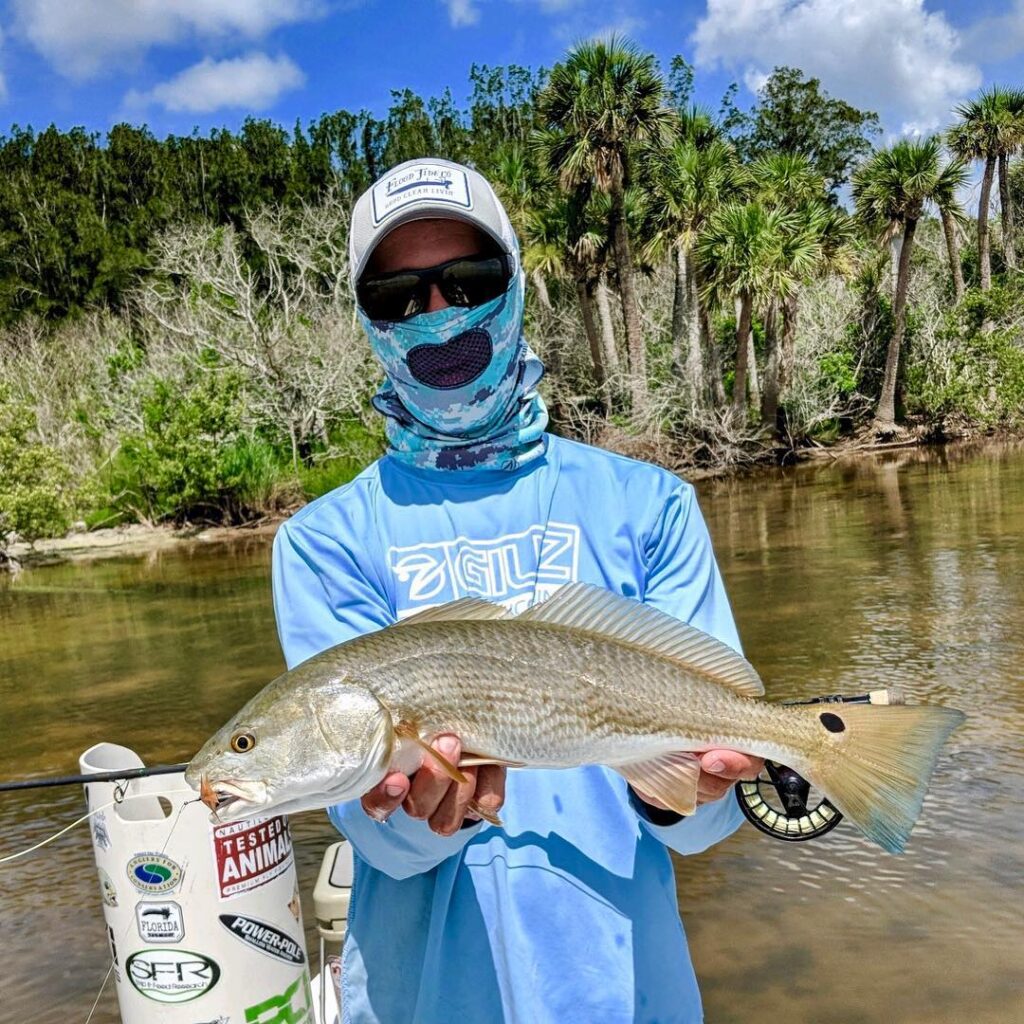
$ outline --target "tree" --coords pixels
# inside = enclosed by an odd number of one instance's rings
[[[676,121],[673,113],[661,104],[663,86],[652,55],[642,53],[633,45],[613,36],[607,41],[583,43],[571,50],[565,62],[556,65],[538,102],[545,129],[544,144],[548,164],[566,190],[577,190],[591,182],[611,198],[609,234],[613,242],[630,364],[632,398],[637,410],[645,404],[647,392],[645,344],[637,306],[632,252],[625,212],[625,194],[629,184],[634,149],[641,144],[658,145],[667,141]]]
[[[895,400],[900,352],[906,327],[906,307],[912,249],[916,227],[928,203],[946,195],[947,185],[943,180],[944,168],[940,166],[941,145],[937,136],[922,140],[905,139],[879,151],[853,175],[853,195],[858,217],[869,227],[887,233],[902,229],[902,241],[899,256],[893,313],[894,325],[888,347],[881,393],[875,416],[875,427],[880,432],[891,432],[895,424]]]
[[[792,215],[778,208],[768,208],[757,202],[726,204],[712,216],[697,245],[696,254],[702,270],[703,294],[706,301],[723,306],[737,299],[739,307],[736,328],[736,353],[732,403],[734,417],[742,425],[746,420],[747,398],[748,350],[755,303],[771,295],[786,291],[787,261],[794,258],[787,250],[785,238],[793,233]]]
[[[1006,90],[993,86],[972,100],[957,106],[954,111],[961,120],[948,130],[948,144],[953,153],[964,159],[984,161],[978,208],[978,238],[980,286],[983,291],[991,289],[991,261],[989,219],[992,186],[997,163],[1002,155],[1012,152],[1020,145],[1022,137],[1019,117],[1014,115],[1018,99]],[[1008,235],[1012,241],[1012,220],[1008,229],[1004,218],[1004,238]],[[1009,190],[1007,186],[1004,202],[1010,207]]]
[[[728,120],[739,154],[746,160],[781,152],[806,157],[816,172],[825,179],[829,190],[833,193],[847,180],[854,165],[871,150],[872,139],[880,134],[879,118],[875,113],[858,109],[841,100],[831,98],[821,87],[818,78],[805,79],[800,69],[782,66],[776,68],[758,92],[756,105],[747,115],[737,111],[730,95],[724,101],[731,113]]]
[[[655,243],[669,249],[675,278],[672,321],[672,360],[674,369],[689,390],[694,405],[702,405],[706,391],[703,351],[710,342],[703,329],[706,319],[702,310],[694,247],[699,234],[713,213],[723,204],[738,197],[746,178],[731,145],[719,140],[700,145],[704,132],[691,132],[666,150],[657,162],[651,197],[658,226]]]
[[[956,302],[960,302],[965,292],[965,286],[959,248],[958,234],[960,229],[967,221],[959,202],[958,196],[970,183],[970,173],[967,161],[957,158],[947,162],[941,171],[932,197],[940,215]]]

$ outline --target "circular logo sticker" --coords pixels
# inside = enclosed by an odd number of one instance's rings
[[[174,949],[143,949],[131,955],[127,960],[126,971],[133,986],[143,995],[158,1002],[169,1003],[179,1003],[195,999],[212,989],[220,977],[220,969],[217,963],[205,955],[186,950]]]
[[[141,853],[130,859],[126,868],[127,875],[133,886],[142,893],[163,893],[172,891],[181,880],[182,869],[175,861],[161,853]]]

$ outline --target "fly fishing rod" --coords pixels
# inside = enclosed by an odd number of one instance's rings
[[[822,836],[839,824],[843,816],[833,804],[822,796],[812,804],[810,783],[790,767],[766,759],[765,772],[752,781],[740,781],[735,788],[736,797],[744,815],[755,828],[779,840],[791,842],[802,842]],[[855,696],[831,695],[804,700],[782,702],[791,705],[840,704],[847,703],[885,705],[904,704],[903,696],[896,690],[879,690]]]
[[[35,779],[0,782],[0,792],[23,790],[100,782],[127,781],[143,777],[179,773],[184,771],[189,762],[183,762],[179,764],[146,766],[94,773],[47,777]]]

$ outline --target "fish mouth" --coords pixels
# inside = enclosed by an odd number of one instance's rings
[[[212,811],[211,820],[220,821],[240,820],[267,805],[267,783],[251,781],[244,783],[233,780],[222,779],[212,782],[204,775],[200,783],[200,800]]]

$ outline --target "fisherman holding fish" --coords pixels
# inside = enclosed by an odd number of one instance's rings
[[[680,917],[669,849],[697,854],[732,833],[743,819],[736,801],[723,798],[736,780],[758,774],[764,756],[795,769],[871,840],[896,853],[907,842],[943,741],[965,716],[945,707],[769,704],[755,669],[741,656],[734,623],[693,489],[663,469],[547,434],[545,407],[536,390],[543,369],[523,337],[523,272],[509,219],[487,182],[476,171],[443,160],[404,163],[374,184],[354,205],[349,252],[360,320],[387,376],[373,403],[386,419],[389,452],[351,482],[308,505],[281,527],[274,544],[274,610],[289,671],[263,689],[203,746],[185,776],[220,820],[325,807],[354,847],[356,866],[342,969],[343,1019],[358,1024],[695,1024],[703,1017]]]
[[[386,420],[389,451],[353,481],[309,505],[281,528],[274,548],[274,599],[280,637],[289,668],[333,645],[444,601],[471,594],[520,609],[573,580],[590,581],[689,621],[738,650],[737,633],[693,489],[665,470],[545,433],[548,413],[536,387],[544,370],[523,336],[524,280],[517,239],[492,187],[471,168],[440,160],[408,161],[379,180],[356,202],[349,249],[360,321],[387,376],[373,403]],[[468,781],[456,784],[431,756],[409,775],[393,772],[361,799],[331,808],[330,817],[355,846],[357,868],[342,971],[345,1020],[387,1024],[697,1022],[703,1015],[679,914],[669,850],[697,854],[732,833],[743,819],[735,801],[721,799],[738,779],[756,775],[761,761],[730,750],[711,750],[702,756],[697,811],[685,819],[630,790],[621,776],[601,767],[514,773],[494,764],[462,769]],[[446,734],[432,743],[450,764],[460,762],[460,737]],[[502,815],[503,829],[480,821],[481,813]]]

